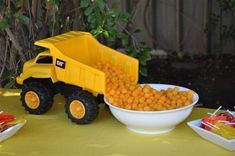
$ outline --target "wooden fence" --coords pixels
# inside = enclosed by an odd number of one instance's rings
[[[190,55],[195,54],[208,54],[215,53],[216,49],[220,53],[230,53],[235,54],[235,40],[231,38],[225,41],[221,45],[221,37],[219,33],[218,29],[213,33],[206,34],[204,30],[209,18],[212,14],[216,14],[220,13],[220,9],[217,0],[132,0],[128,1],[122,0],[112,0],[109,2],[121,2],[122,10],[123,11],[133,12],[131,11],[135,10],[133,18],[133,25],[139,28],[143,31],[136,36],[140,40],[145,41],[148,45],[158,49],[163,49],[169,52],[182,52]],[[235,16],[228,12],[224,12],[221,17],[222,21],[221,25],[230,25],[235,24]]]

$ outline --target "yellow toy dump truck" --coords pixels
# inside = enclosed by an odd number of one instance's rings
[[[60,93],[65,96],[66,100],[65,108],[68,116],[71,120],[77,124],[86,124],[91,122],[97,117],[99,110],[97,98],[98,95],[104,95],[106,86],[106,76],[103,72],[92,67],[96,62],[107,62],[119,66],[128,74],[135,78],[136,84],[138,80],[138,60],[105,46],[99,43],[90,33],[73,31],[56,36],[38,41],[34,44],[49,49],[38,54],[35,58],[28,61],[24,64],[23,71],[16,79],[17,83],[23,86],[21,96],[22,104],[29,113],[34,114],[42,114],[48,111],[52,107],[53,101],[53,96],[58,93]]]

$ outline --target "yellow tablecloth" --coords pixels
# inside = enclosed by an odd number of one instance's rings
[[[23,116],[27,121],[26,125],[12,137],[0,143],[0,156],[10,155],[35,156],[71,156],[75,155],[86,156],[92,155],[113,156],[165,156],[195,156],[234,156],[235,152],[231,152],[203,139],[187,126],[185,122],[204,117],[207,111],[213,111],[211,110],[199,108],[194,108],[191,116],[184,122],[176,127],[177,128],[168,134],[160,135],[145,135],[137,134],[128,130],[125,126],[118,122],[111,114],[108,109],[102,106],[98,117],[95,121],[87,125],[77,125],[71,122],[67,117],[64,108],[64,97],[57,95],[54,99],[54,104],[50,111],[43,115],[32,115],[27,113],[21,105],[19,90],[2,90],[0,92],[0,110],[14,114],[19,117]]]

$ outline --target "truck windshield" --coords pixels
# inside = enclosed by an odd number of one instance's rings
[[[41,56],[37,59],[36,63],[48,64],[52,64],[52,57],[50,56]]]

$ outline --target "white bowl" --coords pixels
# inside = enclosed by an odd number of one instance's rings
[[[108,105],[111,111],[115,118],[125,125],[126,125],[129,130],[139,133],[148,134],[160,134],[168,132],[174,129],[177,125],[183,121],[191,114],[193,107],[197,102],[199,98],[198,94],[195,93],[193,99],[193,103],[184,107],[183,107],[176,109],[160,111],[141,111],[129,110],[121,108],[114,106],[111,104],[104,98],[105,103]],[[149,84],[151,87],[158,90],[177,87],[181,90],[179,91],[185,91],[190,89],[188,89],[183,87],[171,85],[163,84]]]
[[[228,150],[233,151],[235,150],[235,139],[227,139],[221,136],[209,131],[202,128],[201,127],[201,119],[199,119],[197,120],[191,121],[187,123],[193,130],[203,138],[212,142],[213,143],[223,147],[224,148]]]

